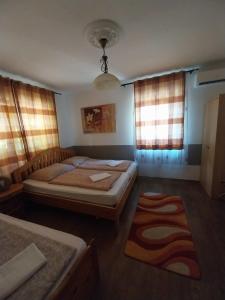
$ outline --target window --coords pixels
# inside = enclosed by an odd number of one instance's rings
[[[26,148],[27,148],[29,158],[36,154],[39,151],[59,146],[58,133],[55,102],[54,93],[50,91],[36,87],[32,87],[31,85],[24,84],[20,82],[16,82],[13,87],[14,87],[15,94],[19,109],[22,127],[25,137]]]
[[[11,171],[21,165],[34,154],[42,150],[59,146],[58,133],[56,114],[54,94],[53,92],[11,80],[0,76],[0,174],[9,175]]]
[[[185,87],[185,72],[180,72],[135,82],[134,89],[135,87],[135,104],[136,126],[136,145],[137,149],[169,150],[176,149],[183,149],[184,123],[184,109]]]

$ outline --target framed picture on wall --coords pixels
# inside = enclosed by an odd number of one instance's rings
[[[102,105],[90,107],[81,108],[81,112],[83,131],[85,133],[106,133],[115,132],[116,130],[115,109],[115,104],[104,104],[106,105]]]

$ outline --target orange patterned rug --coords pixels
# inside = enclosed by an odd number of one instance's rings
[[[179,196],[171,196],[162,194],[148,193],[144,193],[140,197],[136,212],[125,249],[125,254],[131,257],[149,264],[186,276],[196,279],[200,279],[200,271],[194,246],[190,230],[189,230],[182,200]]]

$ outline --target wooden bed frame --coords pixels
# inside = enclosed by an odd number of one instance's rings
[[[77,199],[73,199],[65,198],[57,196],[53,196],[45,194],[24,191],[27,200],[46,205],[52,206],[69,210],[76,212],[92,215],[101,218],[109,219],[114,221],[118,228],[119,223],[119,219],[131,190],[136,178],[137,174],[136,172],[133,177],[130,179],[125,191],[122,196],[117,202],[115,206],[112,207],[85,202],[83,202]],[[16,170],[12,174],[12,178],[15,183],[19,183],[26,179],[31,173],[37,170],[48,166],[54,163],[58,163],[77,154],[72,150],[63,149],[57,148],[47,150],[40,153],[24,165]]]
[[[98,293],[99,277],[99,270],[96,249],[93,240],[88,246],[86,250],[83,254],[78,261],[72,262],[71,268],[65,273],[63,278],[61,282],[58,287],[52,290],[48,295],[46,299],[49,300],[95,300]]]

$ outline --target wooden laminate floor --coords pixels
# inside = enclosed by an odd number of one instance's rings
[[[122,215],[119,233],[116,235],[113,225],[110,221],[102,220],[97,220],[93,217],[73,213],[57,209],[40,206],[35,206],[28,210],[26,218],[27,220],[77,235],[81,237],[88,242],[94,237],[97,245],[101,277],[100,288],[100,292],[96,299],[109,300],[218,300],[225,300],[225,201],[215,201],[209,200],[198,182],[194,182],[177,180],[161,179],[138,178],[134,186],[123,214]],[[162,192],[173,195],[179,195],[183,197],[187,214],[199,260],[202,276],[200,281],[194,280],[169,272],[154,267],[134,260],[124,255],[124,249],[140,191]]]

